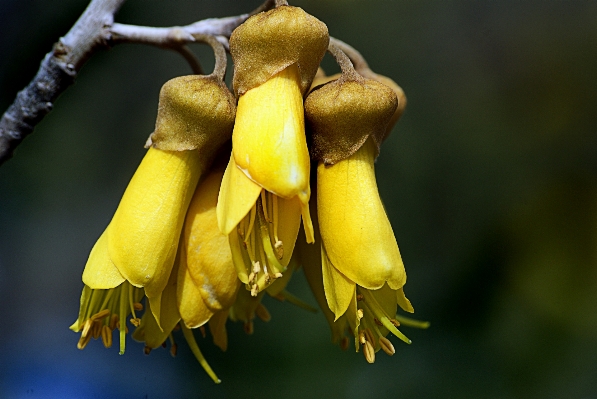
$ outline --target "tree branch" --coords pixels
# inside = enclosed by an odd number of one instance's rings
[[[27,87],[18,93],[13,103],[6,111],[0,120],[0,165],[10,158],[18,145],[51,110],[57,97],[71,85],[81,67],[98,49],[121,43],[144,43],[179,50],[182,45],[195,41],[193,35],[202,34],[216,36],[227,47],[228,38],[234,29],[253,14],[272,8],[275,1],[267,0],[257,9],[250,13],[233,17],[205,19],[186,26],[161,28],[138,26],[114,23],[114,15],[126,0],[91,0],[90,4],[67,34],[55,44],[53,50],[45,56],[36,75]]]

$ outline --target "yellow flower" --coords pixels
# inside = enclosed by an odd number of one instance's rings
[[[230,308],[235,301],[240,284],[233,263],[227,236],[223,235],[218,229],[216,213],[216,205],[220,186],[224,170],[216,170],[208,175],[198,186],[188,210],[179,252],[181,260],[178,272],[177,302],[182,319],[187,327],[194,328],[202,326],[209,321],[215,313]]]
[[[98,303],[90,300],[98,296],[110,295],[110,302],[117,309],[121,324],[125,323],[126,314],[134,310],[131,298],[144,292],[133,287],[142,288],[147,296],[156,319],[160,321],[161,295],[166,285],[174,262],[184,216],[204,163],[196,150],[176,152],[166,151],[150,148],[131,180],[112,220],[91,251],[83,274],[84,290],[81,302],[81,312],[86,307],[95,311],[88,316],[107,310],[102,302]],[[124,352],[124,333],[125,329],[121,329],[120,352]],[[73,329],[78,332],[85,320],[78,320]],[[88,299],[85,293],[86,289],[91,291]]]
[[[217,205],[218,224],[221,232],[229,237],[233,260],[240,280],[256,295],[284,273],[291,257],[302,217],[308,242],[313,242],[313,232],[308,205],[310,195],[309,178],[310,162],[305,138],[302,96],[300,89],[300,77],[297,66],[293,64],[259,86],[248,91],[240,97],[232,140],[233,152],[223,178]]]
[[[375,352],[381,348],[388,354],[395,353],[392,344],[384,337],[390,332],[405,342],[411,343],[397,328],[399,322],[396,318],[397,305],[407,312],[413,312],[413,308],[404,295],[403,288],[406,281],[406,273],[393,232],[377,190],[374,171],[376,146],[371,138],[352,155],[329,167],[320,162],[317,171],[317,198],[319,227],[322,239],[322,274],[327,304],[337,319],[344,315],[354,334],[356,348],[361,344],[367,361],[374,362]]]

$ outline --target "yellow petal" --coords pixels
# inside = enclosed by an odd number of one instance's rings
[[[213,316],[209,321],[209,328],[212,335],[214,344],[219,347],[223,351],[227,351],[227,337],[226,324],[228,317],[229,313],[228,309],[216,312]]]
[[[108,230],[108,248],[110,257],[122,275],[134,286],[144,287],[148,299],[157,298],[167,284],[175,257],[184,218],[188,205],[204,166],[204,161],[196,150],[176,152],[163,151],[150,148],[131,180],[125,192]],[[155,300],[155,307],[160,307],[160,301]]]
[[[246,177],[236,165],[232,155],[223,177],[217,203],[217,218],[220,231],[225,235],[229,235],[237,226],[240,222],[248,213],[254,205],[261,192],[262,188]]]
[[[107,232],[110,226],[108,227],[100,237],[92,249],[85,267],[82,278],[84,284],[93,289],[107,289],[114,288],[122,283],[125,279],[111,260],[108,253],[108,236]]]
[[[234,129],[232,138],[234,158],[239,168],[251,179],[267,190],[284,198],[291,198],[298,195],[308,198],[310,165],[305,135],[303,101],[300,89],[300,75],[297,67],[294,63],[261,85],[248,91],[239,98]]]
[[[326,253],[326,249],[321,245],[322,269],[324,289],[328,305],[330,309],[335,315],[335,320],[342,316],[346,311],[352,299],[355,295],[356,286],[355,283],[338,271],[330,261]]]
[[[189,303],[187,299],[181,298],[181,305],[185,310],[183,317],[187,326],[192,328],[204,324],[215,311],[229,308],[234,303],[240,283],[233,262],[227,236],[223,235],[218,228],[216,213],[216,204],[223,172],[214,172],[209,175],[198,185],[188,210],[184,230],[183,245],[179,251],[185,254],[186,262],[180,265],[187,270],[180,274],[182,296],[187,289],[194,296],[199,293],[199,297]],[[188,314],[195,307],[202,310],[193,315]]]
[[[178,308],[182,319],[188,328],[195,328],[203,325],[212,317],[213,313],[204,303],[199,289],[189,274],[188,268],[184,266],[186,262],[181,259],[181,263],[178,274],[177,297]]]
[[[399,306],[405,311],[410,313],[414,313],[414,309],[410,302],[406,297],[404,293],[403,288],[401,288],[396,291],[396,299]]]
[[[166,286],[160,297],[160,311],[158,316],[160,321],[158,324],[155,314],[155,310],[152,306],[149,300],[146,305],[147,307],[143,316],[141,324],[139,328],[139,334],[136,329],[133,337],[134,339],[145,342],[146,345],[153,349],[160,347],[165,341],[181,318],[177,306],[176,298],[178,267],[176,261]]]
[[[283,266],[287,266],[291,258],[297,238],[301,220],[301,201],[296,197],[289,199],[277,198],[277,202],[278,212],[276,221],[278,238],[283,244],[283,256],[280,262]]]
[[[322,163],[318,165],[317,173],[318,185],[317,196],[319,223],[322,239],[330,261],[346,277],[362,287],[370,289],[379,289],[387,282],[391,289],[398,289],[406,283],[406,274],[393,231],[382,204],[377,188],[374,170],[375,143],[368,139],[364,146],[350,157],[331,166],[326,166]]]

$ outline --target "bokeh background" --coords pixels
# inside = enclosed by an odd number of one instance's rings
[[[429,330],[403,330],[414,342],[409,347],[394,339],[397,352],[392,358],[380,353],[374,366],[366,363],[362,354],[332,346],[325,318],[274,300],[265,301],[273,317],[269,323],[256,322],[254,336],[245,335],[241,324],[229,323],[229,350],[223,354],[209,339],[198,338],[204,354],[224,383],[215,386],[193,358],[180,334],[178,357],[173,360],[165,349],[143,356],[142,345],[129,341],[125,356],[92,341],[83,352],[76,349],[78,336],[67,328],[77,317],[83,267],[90,249],[108,223],[129,180],[145,151],[142,144],[153,129],[160,86],[172,77],[191,73],[183,59],[176,53],[142,45],[122,45],[96,54],[83,68],[74,86],[61,96],[52,111],[18,149],[14,158],[0,168],[0,398],[210,398],[214,397],[463,398],[597,398],[597,1],[469,1],[295,0],[290,3],[302,7],[328,24],[330,33],[360,49],[374,71],[394,78],[408,95],[407,111],[382,149],[376,165],[379,188],[396,235],[409,276],[405,290],[419,318],[431,321]],[[4,111],[37,70],[40,61],[60,35],[64,35],[87,5],[87,0],[1,0],[0,5],[0,109]],[[259,0],[128,0],[115,19],[119,22],[158,26],[182,25],[204,18],[241,14],[258,6]],[[290,290],[316,305],[300,272],[292,279]],[[195,47],[207,70],[214,64],[207,48]],[[338,70],[327,55],[324,64],[330,73]]]

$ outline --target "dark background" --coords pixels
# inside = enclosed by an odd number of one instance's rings
[[[75,85],[59,98],[54,109],[17,150],[15,157],[0,168],[0,398],[328,397],[357,398],[597,398],[597,1],[416,1],[300,0],[291,1],[327,23],[330,33],[360,49],[373,69],[396,80],[408,95],[407,111],[382,149],[377,165],[378,183],[410,277],[405,289],[416,310],[416,317],[432,322],[429,330],[402,329],[414,342],[409,347],[394,339],[397,352],[392,358],[380,352],[374,365],[367,364],[361,355],[332,346],[324,318],[273,300],[265,301],[273,317],[271,323],[256,322],[254,336],[245,336],[241,324],[228,323],[230,348],[224,354],[207,339],[198,338],[203,353],[224,383],[215,386],[192,357],[181,335],[177,336],[180,356],[173,360],[165,349],[143,356],[142,345],[129,341],[124,357],[94,341],[83,351],[76,350],[78,336],[67,328],[77,317],[83,267],[90,249],[108,223],[129,180],[145,151],[142,144],[153,129],[160,86],[171,77],[191,73],[185,61],[176,53],[142,45],[122,45],[95,55],[82,69]],[[34,75],[42,58],[60,36],[64,35],[87,5],[87,0],[0,0],[0,111],[6,110],[16,94]],[[181,25],[205,18],[240,14],[256,7],[259,1],[207,0],[128,0],[115,19],[120,22],[159,26]],[[315,304],[300,272],[289,287],[311,304]],[[195,46],[207,70],[214,64],[208,49]],[[330,73],[337,70],[327,55],[325,63]]]

